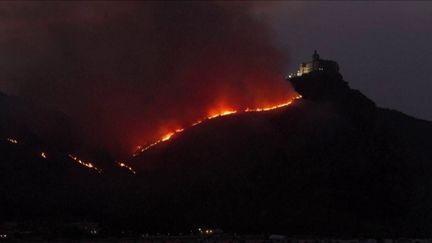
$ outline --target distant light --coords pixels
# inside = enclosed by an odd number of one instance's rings
[[[7,142],[8,140],[9,142],[14,144],[18,144],[18,141],[15,139],[11,138],[7,138]]]
[[[41,152],[40,156],[45,159],[47,159],[47,154],[45,152]]]

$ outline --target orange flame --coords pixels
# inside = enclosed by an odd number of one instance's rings
[[[205,118],[192,123],[189,127],[193,127],[202,123],[207,120],[215,119],[219,117],[231,115],[242,112],[246,113],[251,112],[261,112],[268,111],[284,107],[292,104],[294,101],[303,98],[299,95],[286,102],[277,105],[264,107],[254,108],[247,108],[241,111],[233,110],[223,110],[219,112],[215,112],[211,113]],[[137,146],[137,151],[132,155],[135,157],[140,154],[161,143],[169,140],[175,135],[183,132],[187,128],[178,128],[173,131],[168,133],[164,135],[158,140],[144,147],[141,146]],[[102,173],[102,170],[94,166],[93,163],[84,161],[75,156],[69,153],[68,157],[80,164],[90,169],[97,171],[98,173]],[[125,168],[131,172],[131,173],[136,174],[136,171],[130,166],[123,162],[116,162],[119,167]],[[6,140],[10,143],[14,144],[18,144],[18,140],[13,138],[7,138]],[[44,160],[48,158],[47,152],[41,152],[40,155]]]
[[[184,128],[181,128],[177,129],[173,132],[168,133],[164,135],[158,140],[144,147],[140,146],[137,146],[138,150],[131,156],[135,157],[142,153],[159,144],[166,141],[171,139],[173,136],[182,132],[186,129]],[[246,108],[245,110],[241,111],[240,112],[245,112],[245,113],[252,112],[259,112],[268,111],[280,108],[291,105],[294,101],[303,98],[301,97],[303,96],[299,95],[286,102],[272,106],[263,107],[255,108]],[[190,127],[194,127],[194,126],[198,125],[207,120],[213,119],[224,116],[232,115],[238,113],[240,111],[234,110],[226,110],[215,113],[211,113],[208,117],[204,118],[206,119],[198,120],[190,125]]]

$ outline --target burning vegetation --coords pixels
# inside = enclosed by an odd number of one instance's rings
[[[36,24],[32,18],[27,18],[25,13],[8,16],[10,23],[17,21],[24,24],[13,28],[16,33],[30,33],[28,37],[40,45],[28,45],[27,41],[11,41],[7,51],[12,56],[19,59],[13,67],[5,67],[11,72],[3,73],[2,80],[15,80],[6,92],[14,93],[38,105],[52,107],[67,114],[70,124],[76,124],[80,129],[78,144],[100,148],[119,160],[112,163],[117,167],[125,168],[135,174],[124,158],[138,155],[184,131],[207,120],[247,112],[259,112],[271,110],[289,105],[296,94],[285,80],[282,74],[288,57],[274,45],[272,31],[255,16],[248,3],[237,5],[218,3],[162,3],[129,2],[125,4],[94,3],[85,7],[79,4],[52,3],[54,11],[38,6],[28,6],[34,11],[48,17],[43,24]],[[87,148],[73,149],[67,143],[64,150],[72,160],[101,174],[100,164],[79,159],[77,152]],[[54,159],[54,152],[45,148],[36,152],[37,157],[48,160]],[[68,53],[59,52],[57,47],[68,47]],[[82,12],[91,12],[93,17],[83,18]],[[33,89],[40,86],[40,80],[44,80],[44,89]],[[8,142],[14,144],[19,142],[11,137]],[[53,12],[59,13],[63,18],[52,16]],[[20,59],[22,52],[28,53],[24,59]],[[39,26],[50,26],[50,31]],[[40,74],[36,79],[34,73]]]
[[[287,106],[293,104],[291,103],[295,100],[301,99],[302,97],[301,95],[297,95],[292,99],[286,102],[279,104],[271,106],[255,108],[247,108],[241,111],[233,110],[228,110],[219,112],[221,113],[212,114],[205,118],[197,121],[191,124],[190,127],[192,127],[198,125],[207,120],[209,120],[224,116],[232,115],[237,113],[246,112],[259,112],[268,111]],[[163,142],[170,140],[173,136],[182,132],[186,129],[184,128],[179,128],[172,132],[170,132],[164,135],[158,140],[143,147],[141,146],[137,146],[139,150],[135,152],[132,156],[135,157],[142,153]]]
[[[232,110],[230,109],[217,112],[214,111],[209,113],[209,114],[206,118],[195,121],[190,126],[182,128],[178,128],[171,132],[169,132],[164,135],[159,139],[143,147],[138,146],[138,150],[131,156],[135,157],[144,152],[159,144],[169,140],[174,136],[183,132],[188,128],[196,126],[206,121],[217,118],[241,113],[256,112],[261,112],[268,111],[283,107],[290,105],[293,101],[301,98],[301,95],[298,95],[286,102],[271,106],[262,107],[254,108],[247,108],[243,110]],[[93,162],[85,161],[81,159],[77,156],[72,154],[68,154],[68,157],[77,163],[89,169],[97,172],[101,174],[103,169],[97,168]],[[119,167],[127,169],[133,175],[138,173],[129,165],[124,161],[118,161],[114,163]],[[48,159],[48,153],[45,151],[41,151],[39,154],[40,158],[44,159]],[[15,138],[6,138],[6,141],[12,144],[18,144],[18,140]]]
[[[82,160],[76,156],[71,154],[69,154],[68,157],[72,159],[74,161],[90,169],[97,171],[99,174],[102,173],[102,169],[97,168],[92,162],[87,162]],[[11,144],[19,144],[18,140],[15,138],[6,138],[6,141],[10,143]],[[48,153],[44,151],[41,151],[39,154],[40,158],[44,159],[44,160],[48,159]],[[124,166],[135,173],[131,168],[123,164]]]
[[[15,94],[38,105],[51,107],[65,113],[72,124],[76,124],[81,130],[80,138],[87,144],[107,150],[116,157],[126,156],[135,150],[137,144],[143,144],[153,140],[166,140],[176,133],[176,128],[190,126],[196,118],[226,115],[242,111],[247,107],[264,107],[286,101],[288,97],[295,95],[282,75],[286,66],[287,56],[274,45],[272,30],[255,16],[251,3],[233,4],[214,2],[183,2],[168,3],[162,2],[93,3],[85,6],[78,3],[50,3],[50,10],[43,6],[31,5],[14,9],[17,13],[6,17],[5,23],[23,23],[11,26],[16,36],[26,36],[27,38],[8,39],[9,33],[4,33],[5,42],[9,43],[6,57],[17,61],[5,65],[1,78],[6,84],[6,93]],[[26,13],[26,9],[45,17],[38,22]],[[34,40],[35,45],[28,45],[28,39]],[[34,88],[41,86],[42,79],[44,88]],[[61,51],[66,46],[67,52]]]

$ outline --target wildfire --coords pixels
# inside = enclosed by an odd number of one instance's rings
[[[91,163],[90,162],[86,162],[73,155],[69,154],[68,156],[73,160],[82,165],[86,167],[94,170],[98,172],[98,173],[102,173],[102,170],[96,167]]]
[[[102,173],[102,170],[93,165],[92,163],[84,161],[78,158],[78,157],[71,154],[70,154],[67,156],[76,162],[90,169],[92,169],[98,172],[98,173]],[[134,175],[135,174],[137,173],[129,166],[123,163],[119,163],[120,167],[124,167],[131,171]],[[18,140],[13,138],[6,138],[7,141],[12,144],[18,144]],[[39,155],[41,158],[46,159],[48,158],[48,154],[46,152],[42,151]]]
[[[128,169],[131,173],[136,174],[136,171],[133,170],[133,168],[127,165],[123,162],[119,162],[117,163],[120,167]]]
[[[224,116],[232,115],[237,113],[260,112],[269,111],[291,105],[294,101],[303,98],[299,95],[284,103],[272,106],[255,108],[248,108],[239,111],[235,110],[225,110],[215,113],[211,113],[205,118],[192,123],[189,127],[193,127],[202,123],[205,121],[213,119]],[[133,154],[133,158],[141,153],[142,153],[159,144],[169,140],[175,135],[183,132],[187,128],[178,128],[171,132],[164,135],[158,140],[144,147],[137,146],[138,151]],[[86,162],[71,154],[68,154],[68,157],[80,164],[88,168],[96,171],[100,174],[102,170],[93,165],[91,162]],[[131,173],[136,174],[135,170],[124,162],[116,162],[117,165],[122,168],[125,168],[131,172]],[[6,138],[7,141],[12,144],[18,144],[18,140],[13,138]],[[40,157],[44,159],[48,158],[47,152],[41,152]]]
[[[199,120],[191,124],[190,128],[191,127],[198,125],[207,120],[209,120],[220,117],[225,116],[231,115],[242,112],[248,113],[249,112],[259,112],[268,111],[280,108],[291,105],[294,101],[303,98],[301,97],[303,96],[299,95],[284,103],[272,106],[256,108],[245,108],[247,109],[241,111],[231,110],[227,110],[212,114],[205,118],[206,119]],[[174,131],[167,134],[163,136],[158,140],[144,147],[138,146],[137,145],[138,150],[131,156],[135,157],[141,153],[142,153],[157,145],[170,139],[176,134],[182,133],[185,129],[186,128],[179,128]]]
[[[11,138],[7,138],[7,141],[13,144],[18,144],[18,141],[15,139]]]

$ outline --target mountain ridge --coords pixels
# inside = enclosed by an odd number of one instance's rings
[[[92,220],[100,222],[107,227],[126,227],[141,232],[187,232],[200,226],[220,228],[228,232],[267,233],[279,232],[289,234],[323,236],[365,236],[387,237],[431,236],[432,218],[432,184],[428,177],[432,172],[432,154],[427,145],[432,134],[432,124],[395,111],[378,107],[358,91],[351,90],[340,75],[313,73],[294,79],[292,84],[303,97],[286,107],[264,112],[239,113],[205,121],[178,134],[128,161],[138,174],[108,172],[101,175],[74,169],[56,175],[49,166],[42,170],[47,180],[34,176],[42,160],[21,159],[27,152],[14,151],[2,144],[0,150],[11,155],[0,164],[5,168],[14,163],[31,163],[31,167],[20,166],[22,175],[37,178],[30,182],[13,180],[17,172],[6,169],[2,176],[3,193],[8,196],[0,201],[2,208],[16,207],[8,213],[8,219],[20,220],[38,215],[42,218],[52,218],[56,220]],[[56,187],[42,189],[49,199],[49,209],[44,206],[44,198],[34,201],[34,194],[24,195],[9,192],[28,188],[43,188],[48,183],[61,183]],[[69,160],[62,162],[69,166],[80,166]],[[321,85],[318,93],[315,85]],[[56,159],[55,164],[64,159]]]

